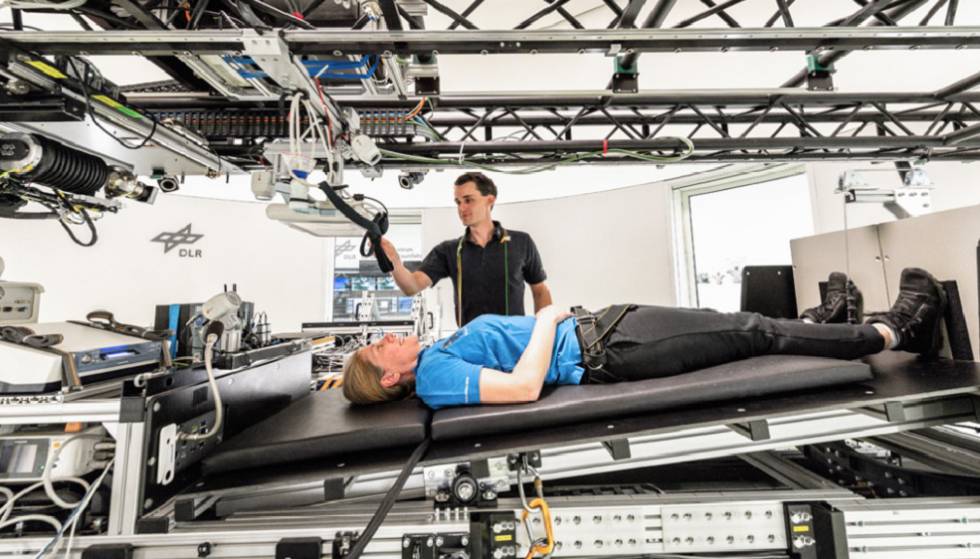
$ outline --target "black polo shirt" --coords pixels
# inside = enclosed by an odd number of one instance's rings
[[[494,234],[485,247],[481,247],[469,239],[468,228],[464,231],[462,246],[459,256],[462,266],[462,325],[483,314],[507,314],[505,304],[505,281],[509,288],[509,315],[524,315],[524,297],[525,283],[537,284],[547,280],[539,252],[528,233],[502,228],[499,222],[494,221]],[[460,302],[458,296],[457,250],[460,245],[460,238],[445,241],[433,248],[423,261],[419,269],[432,280],[433,285],[445,277],[450,277],[453,283],[453,293],[456,309],[454,316],[459,317]],[[504,263],[505,245],[507,257],[507,272],[509,276],[505,279],[505,267]],[[505,231],[510,240],[505,243],[501,242]]]

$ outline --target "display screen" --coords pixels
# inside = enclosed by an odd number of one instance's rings
[[[393,277],[389,276],[386,276],[377,278],[377,290],[393,290],[397,289],[397,287]]]
[[[376,287],[376,278],[372,276],[354,276],[352,279],[352,288],[356,291],[366,291],[364,290],[373,291]]]
[[[342,291],[349,290],[351,286],[351,279],[347,276],[335,276],[334,281],[334,291]]]
[[[413,297],[398,297],[398,313],[407,314],[411,312],[412,308]]]
[[[121,359],[137,355],[137,352],[133,350],[120,350],[118,351],[104,352],[100,354],[101,360],[105,361],[108,360],[112,360]]]
[[[0,475],[7,477],[30,474],[37,470],[38,460],[43,459],[42,445],[46,445],[47,441],[5,441],[0,446]]]

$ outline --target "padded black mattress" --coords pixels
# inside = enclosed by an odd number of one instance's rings
[[[548,387],[539,401],[530,404],[474,406],[444,409],[432,414],[417,400],[362,407],[349,405],[338,390],[315,393],[248,429],[221,445],[217,452],[203,461],[205,473],[212,473],[339,456],[345,454],[415,445],[422,441],[430,427],[433,439],[442,440],[543,428],[609,418],[639,415],[677,408],[869,380],[873,377],[870,367],[864,363],[803,356],[762,356],[675,376],[621,384]]]
[[[227,471],[280,464],[350,453],[418,444],[425,438],[432,412],[416,399],[373,406],[352,406],[344,399],[340,389],[314,393],[295,402],[278,413],[256,424],[222,444],[217,452],[204,461],[205,472]]]

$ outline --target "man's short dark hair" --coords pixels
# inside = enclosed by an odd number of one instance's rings
[[[468,172],[459,176],[455,181],[454,186],[461,186],[469,182],[473,182],[482,196],[497,195],[497,189],[493,181],[488,177],[482,173],[478,172]]]

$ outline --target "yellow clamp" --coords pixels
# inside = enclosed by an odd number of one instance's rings
[[[532,545],[525,558],[526,559],[532,559],[535,555],[546,556],[553,552],[555,545],[553,530],[549,507],[543,498],[535,498],[527,505],[532,509],[539,509],[543,518],[546,534],[546,545]],[[526,509],[522,514],[522,522],[527,519],[529,513]]]

